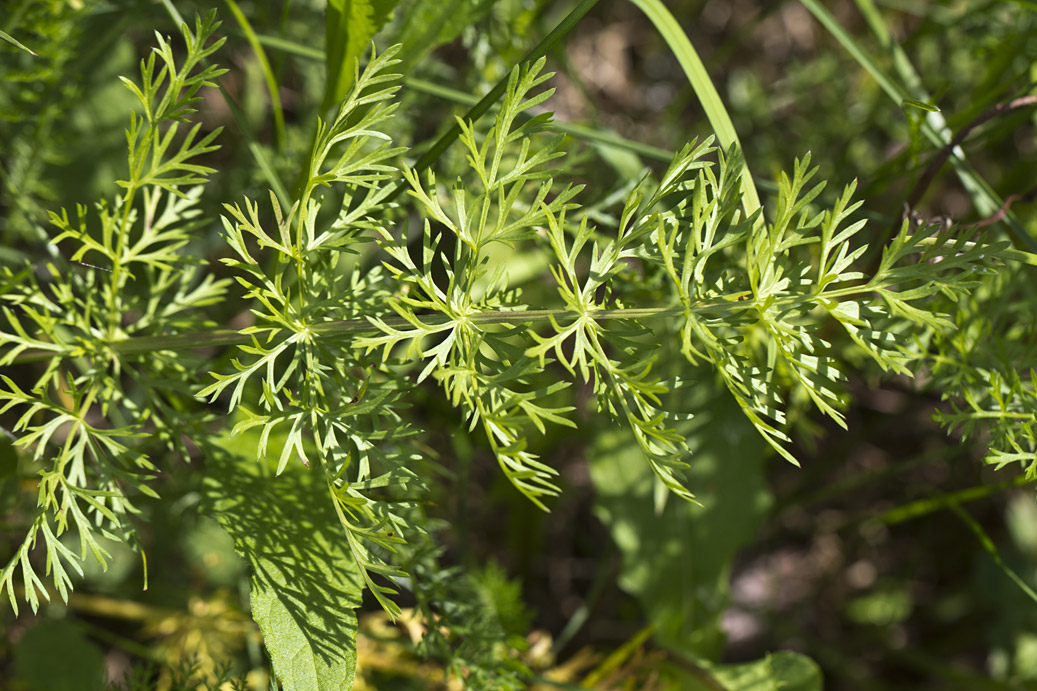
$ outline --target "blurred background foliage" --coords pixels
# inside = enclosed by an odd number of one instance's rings
[[[559,469],[564,492],[544,515],[509,486],[480,438],[473,438],[426,384],[413,391],[414,411],[435,434],[423,442],[435,459],[430,507],[437,562],[415,554],[412,572],[440,597],[459,603],[458,628],[442,633],[404,597],[405,615],[393,625],[371,601],[359,611],[358,689],[478,688],[470,659],[492,657],[534,688],[663,689],[818,689],[875,689],[1037,689],[1037,604],[1020,585],[1037,586],[1037,501],[1010,469],[985,467],[982,433],[962,441],[931,420],[945,404],[901,378],[866,376],[852,382],[848,432],[804,415],[796,421],[801,469],[773,458],[709,375],[691,370],[671,373],[698,382],[674,410],[707,410],[684,429],[696,450],[689,481],[702,507],[662,499],[627,434],[585,416],[577,433],[561,427],[534,441],[545,461]],[[133,688],[268,688],[268,667],[248,607],[247,569],[228,534],[205,512],[205,458],[165,470],[160,501],[145,507],[149,588],[139,558],[127,551],[107,572],[91,571],[66,605],[52,603],[35,616],[0,613],[0,676],[11,689],[105,688],[105,677]],[[822,205],[856,177],[874,242],[884,241],[937,148],[920,133],[924,109],[891,101],[857,58],[798,1],[671,0],[667,5],[697,49],[731,114],[764,198],[774,190],[763,183],[809,150],[828,184]],[[124,117],[133,100],[115,76],[132,74],[156,31],[173,34],[172,3],[137,0],[5,0],[0,27],[40,55],[0,42],[0,262],[35,262],[47,257],[46,210],[111,194],[122,162]],[[618,200],[648,167],[658,170],[681,143],[711,130],[664,39],[632,3],[600,0],[548,57],[557,91],[547,106],[569,130],[567,173],[588,185],[580,200],[596,223],[609,225]],[[291,188],[315,127],[349,75],[323,60],[331,19],[349,3],[318,0],[218,2],[228,42],[218,55],[228,99],[208,89],[199,118],[206,130],[226,125],[206,196],[210,233],[199,232],[193,253],[215,259],[220,202],[264,195],[274,178]],[[1037,77],[1037,4],[1020,1],[839,0],[824,4],[857,49],[882,69],[902,75],[905,57],[953,134],[991,108],[1032,93]],[[577,4],[543,0],[404,1],[369,20],[378,47],[403,41],[405,85],[392,136],[416,158]],[[1032,238],[1036,233],[1037,108],[1019,107],[984,122],[961,145],[970,162]],[[945,165],[914,212],[970,224],[989,218]],[[0,435],[0,501],[9,529],[17,534],[19,495],[34,493],[32,469]],[[510,259],[533,297],[543,258],[519,253]],[[438,161],[440,175],[463,169],[463,150],[454,146]],[[340,60],[368,44],[362,31],[358,43],[328,50]],[[210,5],[180,0],[174,8],[186,18]]]

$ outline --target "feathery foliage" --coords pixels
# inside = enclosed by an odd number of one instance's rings
[[[24,596],[34,612],[50,594],[30,555],[37,543],[46,549],[45,572],[64,600],[88,553],[104,566],[109,556],[105,539],[138,544],[132,517],[142,496],[156,497],[148,482],[159,469],[149,458],[141,443],[158,441],[170,451],[182,451],[182,433],[203,420],[205,413],[191,412],[190,361],[169,350],[127,355],[115,345],[133,337],[169,336],[206,323],[196,310],[221,299],[228,283],[202,274],[200,261],[180,253],[197,221],[196,203],[209,168],[192,161],[213,150],[218,129],[199,137],[201,123],[195,124],[184,137],[176,138],[180,125],[193,112],[199,90],[224,72],[200,63],[223,43],[209,38],[218,25],[212,13],[183,32],[188,52],[183,62],[175,59],[169,41],[157,35],[158,48],[140,64],[141,84],[124,81],[142,104],[143,115],[132,114],[127,132],[128,170],[119,198],[99,201],[93,212],[80,204],[73,213],[51,213],[55,244],[71,247],[69,262],[49,261],[44,267],[2,268],[3,327],[0,331],[0,365],[9,365],[27,351],[35,351],[43,361],[39,377],[20,384],[5,374],[0,385],[0,410],[21,413],[13,431],[19,434],[16,444],[42,464],[36,510],[16,556],[0,571],[0,586],[17,612],[15,579],[24,586]],[[78,554],[59,539],[66,531],[79,536]]]
[[[399,617],[398,590],[405,586],[422,596],[458,587],[437,569],[422,503],[429,494],[422,421],[407,413],[409,392],[430,380],[471,431],[479,430],[507,480],[542,510],[560,491],[557,470],[536,453],[536,439],[554,427],[575,427],[579,391],[588,390],[601,414],[629,429],[659,488],[694,503],[686,472],[696,460],[680,427],[697,412],[673,404],[694,383],[660,375],[660,338],[672,338],[687,364],[708,367],[767,445],[792,464],[789,402],[804,400],[843,427],[849,365],[867,359],[884,371],[908,376],[926,364],[957,399],[940,419],[967,436],[991,429],[991,463],[1021,462],[1036,476],[1033,412],[1037,375],[1015,372],[1016,353],[971,354],[984,336],[1023,319],[1010,309],[983,314],[979,301],[1025,289],[1002,274],[1006,263],[1031,259],[1011,246],[953,226],[905,221],[885,247],[869,248],[852,183],[826,208],[808,154],[779,178],[774,202],[746,216],[740,152],[715,148],[711,137],[680,148],[658,181],[646,174],[625,198],[615,227],[596,228],[579,208],[580,185],[565,179],[563,137],[552,132],[544,58],[512,69],[492,125],[457,118],[467,168],[447,188],[392,144],[388,124],[397,111],[399,45],[355,62],[352,80],[335,75],[334,93],[349,85],[332,118],[318,122],[299,188],[286,209],[272,191],[268,203],[247,198],[226,203],[219,223],[237,288],[187,249],[211,223],[198,208],[220,130],[189,122],[205,88],[226,71],[209,62],[223,42],[213,12],[182,29],[183,55],[163,35],[126,86],[139,103],[126,131],[127,167],[115,198],[50,214],[52,240],[66,255],[0,272],[0,366],[37,361],[34,377],[0,377],[0,413],[15,412],[16,445],[40,467],[37,497],[20,546],[0,574],[14,612],[20,587],[33,612],[52,587],[65,601],[88,556],[106,567],[109,541],[141,546],[133,519],[141,502],[159,498],[150,485],[171,457],[187,457],[187,443],[205,449],[216,468],[218,417],[235,421],[229,436],[253,434],[257,464],[276,457],[274,476],[308,467],[315,517],[334,516],[335,526],[316,525],[323,540],[341,536],[363,585],[390,617]],[[485,660],[436,632],[427,645],[460,660],[480,684],[514,685],[525,671],[506,655]],[[191,352],[219,327],[208,308],[228,299],[241,300],[251,317],[223,341],[237,343],[229,368],[216,354]],[[518,249],[541,256],[553,280],[550,290],[529,290],[514,276],[507,256]],[[495,646],[508,635],[475,604],[455,619],[487,624],[476,629]],[[300,683],[280,662],[284,649],[274,651],[275,668],[284,683]],[[310,641],[304,612],[293,621],[298,639]],[[261,550],[245,531],[234,534],[242,550]],[[869,249],[877,257],[873,271],[861,269]],[[381,262],[372,269],[361,257],[374,251]],[[267,581],[262,601],[278,605]],[[211,383],[195,384],[201,371],[211,371]],[[268,634],[268,646],[289,645]]]

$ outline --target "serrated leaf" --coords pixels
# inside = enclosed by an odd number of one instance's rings
[[[711,673],[726,691],[822,691],[822,676],[819,666],[806,656],[788,651],[780,651],[753,662],[729,665],[719,665],[710,669]]]
[[[255,461],[260,432],[254,429],[233,438],[224,438],[206,450],[209,465],[205,488],[207,509],[234,540],[235,551],[249,563],[252,615],[261,629],[276,675],[285,691],[337,691],[351,688],[355,677],[357,620],[353,610],[361,604],[363,581],[340,527],[319,468],[311,470],[292,463],[276,478],[272,462]],[[272,444],[284,443],[283,435]]]
[[[355,61],[367,47],[369,42],[385,23],[399,0],[331,0],[327,3],[326,26],[326,52],[327,80],[323,109],[326,110],[345,97],[346,92],[353,82]]]

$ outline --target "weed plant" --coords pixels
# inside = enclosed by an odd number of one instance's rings
[[[474,457],[492,459],[510,490],[548,511],[567,484],[554,461],[566,439],[581,439],[602,519],[623,557],[621,587],[636,598],[650,623],[599,666],[560,680],[607,688],[636,682],[643,688],[821,688],[821,670],[809,656],[785,651],[743,664],[720,665],[731,560],[768,511],[762,458],[798,465],[819,419],[846,429],[855,401],[849,382],[896,378],[945,401],[934,417],[955,438],[982,440],[986,460],[1014,486],[1037,477],[1030,280],[1034,227],[995,192],[969,160],[870,1],[857,3],[895,66],[890,76],[819,2],[801,3],[907,113],[914,156],[925,146],[946,157],[985,219],[967,226],[916,213],[869,221],[855,181],[829,187],[805,152],[760,196],[728,112],[681,27],[661,3],[636,0],[682,65],[716,132],[680,144],[659,170],[640,169],[619,185],[601,180],[579,137],[631,156],[647,147],[553,121],[546,58],[594,3],[575,3],[526,57],[492,29],[547,16],[521,3],[474,4],[456,15],[430,3],[327,3],[324,52],[295,37],[291,12],[227,1],[222,26],[214,10],[183,23],[173,3],[141,10],[139,21],[177,22],[179,35],[156,32],[133,77],[122,76],[126,157],[110,181],[96,180],[97,202],[76,204],[47,178],[72,131],[61,122],[93,85],[68,83],[66,75],[104,62],[75,48],[80,22],[102,22],[119,8],[90,3],[24,3],[5,21],[3,157],[4,264],[0,271],[0,408],[3,497],[11,538],[0,581],[13,615],[55,613],[57,604],[112,617],[104,570],[159,585],[142,618],[185,635],[159,662],[127,676],[129,686],[215,684],[264,666],[254,632],[229,586],[247,584],[248,603],[277,682],[285,689],[352,689],[359,656],[377,678],[378,655],[364,659],[357,614],[407,627],[415,652],[470,688],[524,688],[553,674],[528,651],[529,617],[517,588],[500,568],[453,561],[442,502],[464,505]],[[428,93],[451,94],[414,76],[432,49],[460,37],[481,66],[486,96],[463,114],[429,124],[420,109]],[[155,613],[170,602],[177,567],[160,544],[182,520],[198,543],[230,539],[239,559],[206,577],[222,591],[182,615]],[[19,677],[32,689],[54,683],[32,655],[66,637],[103,688],[94,648],[77,628],[58,627],[18,647]],[[903,509],[923,513],[945,506],[966,521],[1021,592],[1036,600],[1029,581],[1003,561],[981,526],[948,494]],[[321,85],[292,106],[283,83],[314,77],[287,67],[286,54],[322,60]],[[229,74],[228,33],[255,57],[243,75]],[[229,85],[238,80],[260,86],[266,101],[237,102]],[[457,426],[450,453],[437,443],[443,426]],[[934,173],[918,172],[915,205]],[[675,658],[645,651],[649,635]],[[575,616],[559,635],[563,644],[580,627]],[[465,11],[490,29],[466,29]],[[117,636],[114,645],[153,659]],[[220,123],[233,124],[232,152]],[[95,594],[73,592],[85,577]]]

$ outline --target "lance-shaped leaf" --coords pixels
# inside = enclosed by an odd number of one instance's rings
[[[276,478],[272,463],[255,461],[259,432],[252,430],[208,448],[207,507],[233,539],[236,551],[248,562],[253,572],[250,579],[252,616],[260,626],[277,677],[286,691],[337,691],[351,688],[355,675],[357,621],[353,609],[361,604],[363,580],[340,527],[319,468],[310,470],[292,463]]]

